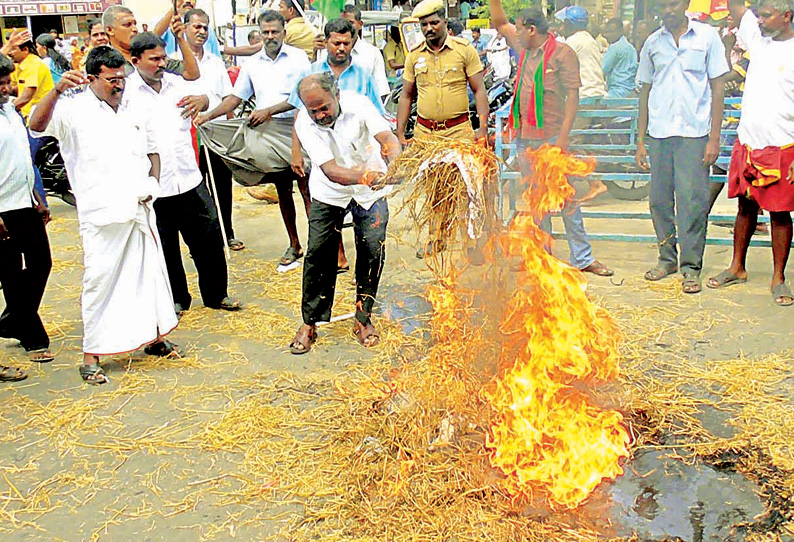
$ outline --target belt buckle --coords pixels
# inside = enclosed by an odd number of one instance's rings
[[[445,119],[445,120],[440,122],[436,121],[434,121],[434,130],[438,131],[439,130],[447,129],[447,120]]]

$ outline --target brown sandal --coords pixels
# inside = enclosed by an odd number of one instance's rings
[[[361,326],[357,323],[354,329],[354,335],[362,346],[369,348],[376,346],[380,342],[380,337],[374,326],[370,322],[365,326]]]
[[[312,346],[317,339],[317,332],[316,327],[311,326],[308,331],[299,329],[295,337],[289,346],[291,354],[300,355],[308,353],[311,350]]]
[[[0,365],[0,382],[15,382],[25,380],[28,376],[21,368],[15,367]]]

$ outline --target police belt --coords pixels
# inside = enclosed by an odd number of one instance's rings
[[[442,121],[437,121],[426,119],[420,116],[417,116],[417,122],[422,126],[432,131],[438,131],[448,129],[464,123],[468,121],[469,117],[468,113],[465,113],[458,116]]]

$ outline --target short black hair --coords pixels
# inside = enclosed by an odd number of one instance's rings
[[[263,10],[260,14],[257,20],[257,23],[260,27],[263,22],[270,22],[279,21],[283,29],[286,23],[284,18],[278,11],[272,10]]]
[[[104,30],[104,25],[101,19],[96,18],[92,18],[94,19],[90,19],[87,23],[88,24],[89,36],[91,31],[91,30],[94,26],[98,25],[102,25]]]
[[[456,36],[460,36],[465,28],[459,18],[450,18],[447,23],[448,30]]]
[[[164,41],[158,36],[151,32],[144,32],[133,37],[130,42],[130,53],[132,57],[140,58],[145,51],[155,49],[158,47],[165,49],[166,45]]]
[[[15,68],[14,62],[8,57],[0,53],[0,77],[7,76],[11,75],[14,72]]]
[[[330,38],[331,34],[334,33],[342,34],[349,33],[352,37],[356,37],[356,30],[350,21],[340,18],[329,21],[325,26],[324,33],[326,39]]]
[[[524,8],[518,13],[517,20],[520,20],[525,27],[535,26],[539,32],[543,33],[548,32],[549,26],[548,21],[542,10],[536,7]]]
[[[126,62],[122,54],[115,49],[106,45],[93,48],[88,54],[86,58],[85,70],[87,74],[96,76],[100,73],[103,66],[112,69],[120,68],[124,66]]]
[[[207,20],[208,25],[210,20],[209,16],[203,9],[195,8],[186,12],[184,16],[184,22],[185,24],[189,23],[191,18],[197,16]]]
[[[356,6],[352,4],[348,4],[343,7],[342,13],[353,14],[356,21],[361,23],[362,19],[362,11]]]
[[[300,10],[301,10],[305,11],[305,4],[304,0],[281,0],[279,1],[283,1],[288,9],[290,8],[293,9],[300,14]],[[301,9],[299,10],[295,8],[295,4],[297,4],[300,8]]]
[[[38,54],[34,41],[30,40],[24,43],[23,43],[18,46],[19,49],[25,49],[30,53],[35,55],[38,56]]]
[[[623,21],[619,18],[614,18],[607,20],[604,24],[604,28],[611,27],[609,26],[614,26],[621,30],[622,31],[624,30]]]

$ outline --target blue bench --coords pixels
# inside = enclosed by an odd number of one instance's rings
[[[650,173],[639,169],[634,163],[638,117],[638,99],[589,98],[581,100],[577,118],[590,120],[591,126],[600,122],[604,126],[572,130],[570,150],[579,156],[597,159],[596,171],[587,178],[601,180],[607,183],[616,182],[626,182],[638,185],[650,182]],[[517,165],[516,146],[514,142],[504,140],[503,135],[504,124],[510,116],[510,103],[496,112],[495,153],[501,158],[499,191],[501,219],[506,223],[522,212],[517,209],[517,202],[520,197],[518,182],[521,178]],[[650,212],[628,212],[594,211],[583,209],[582,214],[585,218],[619,220],[651,220]],[[656,236],[618,233],[598,233],[588,231],[588,238],[599,240],[656,243]],[[723,143],[735,139],[737,122],[732,127],[722,131],[722,144],[716,166],[728,170],[732,145]],[[725,98],[725,117],[739,118],[741,98]],[[734,222],[735,215],[710,214],[710,222]],[[732,245],[732,238],[710,238],[705,242],[712,245]],[[753,239],[751,246],[772,246],[769,239]],[[727,174],[714,174],[709,177],[712,182],[727,182]],[[759,222],[769,223],[769,216],[761,216]],[[616,119],[622,119],[622,123],[615,123]],[[554,237],[565,237],[556,233]],[[626,171],[613,171],[620,168]]]

